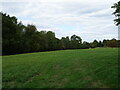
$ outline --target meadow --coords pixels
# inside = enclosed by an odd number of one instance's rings
[[[14,55],[4,56],[2,58],[2,64],[3,74],[2,72],[3,80],[3,88],[113,88],[118,87],[118,48],[96,48],[92,49],[83,49],[69,50],[65,50],[53,51],[43,52],[31,53]]]

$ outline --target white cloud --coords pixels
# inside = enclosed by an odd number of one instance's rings
[[[16,0],[7,1],[9,0],[3,0],[3,7],[2,11],[5,12],[6,12],[11,15],[14,15],[25,24],[35,24],[39,30],[53,30],[56,34],[57,37],[68,36],[72,36],[70,35],[76,34],[80,36],[85,40],[87,41],[91,41],[95,39],[97,39],[101,40],[105,38],[116,38],[117,36],[117,27],[115,26],[113,21],[114,17],[115,16],[112,16],[113,9],[111,9],[111,7],[113,4],[114,3],[118,1],[119,0],[35,0],[20,0],[22,1]],[[69,28],[70,30],[65,29],[68,27],[72,27],[74,28]],[[65,27],[60,27],[63,26]]]

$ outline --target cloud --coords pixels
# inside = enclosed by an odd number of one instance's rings
[[[55,32],[57,37],[60,38],[63,36],[70,36],[74,34],[81,36],[82,39],[83,37],[83,40],[90,41],[94,40],[95,39],[101,40],[105,38],[117,38],[117,28],[114,24],[113,19],[116,17],[112,16],[113,9],[111,9],[111,7],[113,4],[114,3],[118,1],[118,0],[75,0],[35,0],[37,1],[31,0],[20,0],[22,1],[16,0],[7,1],[9,0],[3,0],[2,3],[2,11],[5,12],[6,12],[11,15],[14,15],[19,18],[18,19],[19,21],[21,20],[26,26],[29,22],[29,24],[34,24],[37,26],[38,30],[51,30]]]

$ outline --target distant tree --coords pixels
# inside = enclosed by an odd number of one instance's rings
[[[69,49],[71,46],[70,40],[68,36],[67,36],[65,40],[66,48],[67,49]]]
[[[38,38],[39,48],[40,46],[39,51],[45,51],[49,49],[49,47],[48,43],[49,45],[47,33],[46,31],[39,31],[41,32],[37,32],[39,33]]]
[[[98,47],[103,47],[103,45],[102,41],[99,41],[98,43]]]
[[[87,49],[90,48],[90,44],[88,42],[84,41],[81,45],[82,50],[83,49]]]
[[[78,41],[78,43],[82,43],[82,40],[79,36],[73,35],[71,36],[71,40],[75,41],[74,40]]]
[[[78,47],[79,49],[82,42],[82,40],[79,36],[73,35],[71,37],[71,48],[77,49]]]
[[[107,44],[108,47],[118,47],[118,41],[116,39],[112,39],[108,41]]]
[[[107,47],[107,43],[109,40],[104,39],[103,42],[103,47]]]
[[[25,35],[24,33],[24,43],[23,41],[24,47],[24,52],[33,52],[39,50],[35,48],[38,48],[38,43],[37,45],[36,39],[37,35],[36,34],[37,30],[35,25],[31,25],[29,24],[25,27],[24,31]]]
[[[61,40],[57,38],[56,39],[56,50],[61,50],[62,49],[61,46],[60,42]]]
[[[59,44],[60,44],[60,48],[62,49],[66,49],[67,48],[66,43],[66,38],[64,37],[62,37]]]
[[[69,49],[71,46],[70,40],[68,36],[66,37],[62,37],[60,41],[61,50],[62,49]]]
[[[90,43],[90,48],[95,48],[95,44],[94,46],[93,42]]]
[[[36,26],[34,25],[32,25],[28,24],[25,28],[25,30],[26,34],[30,37],[32,35],[36,32],[37,32]]]
[[[110,8],[114,8],[116,10],[112,13],[118,18],[114,20],[117,26],[118,25],[120,24],[120,1],[116,3]]]
[[[97,40],[95,40],[90,44],[91,48],[93,48],[98,47],[98,43],[99,44]]]
[[[48,45],[48,47],[49,45],[48,50],[56,50],[57,48],[57,40],[55,36],[55,33],[51,31],[48,31],[47,34]]]

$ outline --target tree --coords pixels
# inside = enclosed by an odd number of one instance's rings
[[[90,48],[90,44],[88,42],[84,41],[81,46],[82,49],[86,49]]]
[[[108,41],[107,44],[108,47],[118,47],[118,41],[116,39],[112,39]]]
[[[94,40],[91,44],[90,42],[90,47],[93,48],[94,48],[98,47],[98,43],[99,44],[97,40]]]
[[[69,49],[70,47],[70,41],[68,36],[66,37],[62,37],[59,44],[60,44],[60,48],[63,49]]]
[[[74,41],[78,41],[78,43],[82,43],[82,39],[78,36],[74,35],[72,37],[71,35],[71,40]]]
[[[103,43],[103,47],[107,47],[107,42],[110,40],[105,40],[104,38]]]
[[[103,47],[103,45],[102,41],[99,41],[98,43],[98,47]]]
[[[41,32],[37,32],[39,33],[38,38],[39,48],[40,46],[39,51],[45,51],[49,49],[48,41],[47,32],[45,31],[39,31]]]
[[[114,20],[117,26],[118,25],[120,24],[120,1],[116,3],[110,8],[114,8],[116,10],[112,13],[118,18]]]
[[[71,48],[75,49],[80,48],[80,44],[82,43],[82,40],[79,36],[73,35],[71,37]]]
[[[3,55],[8,54],[14,54],[21,53],[21,51],[19,47],[21,43],[21,38],[23,26],[22,24],[18,23],[17,18],[15,16],[11,17],[5,13],[6,14],[1,13],[2,15],[2,42],[3,40],[2,44],[3,48],[2,54],[3,52]]]
[[[36,35],[37,30],[35,25],[31,25],[29,24],[25,27],[24,31],[24,35],[23,38],[24,36],[23,41],[23,43],[24,47],[23,45],[24,51],[25,52],[33,52],[38,50],[38,44],[36,42],[37,38],[36,40],[37,33]]]
[[[91,43],[85,42],[85,40],[82,44],[82,40],[79,36],[73,35],[72,35],[70,39],[69,39],[68,35],[67,37],[63,37],[60,39],[59,39],[55,37],[55,33],[51,31],[37,31],[37,29],[35,25],[28,24],[27,26],[23,25],[21,21],[19,22],[18,22],[16,17],[14,16],[10,17],[12,16],[5,14],[1,13],[2,15],[2,43],[3,49],[2,53],[3,55],[7,55],[23,53],[27,53],[43,51],[48,51],[62,49],[78,49],[82,48],[82,49],[99,47],[119,47],[118,43],[120,43],[120,40],[113,39],[111,40],[104,40],[102,41],[104,42],[95,40]]]
[[[67,36],[65,40],[66,48],[66,49],[70,49],[71,45],[69,37]]]
[[[57,41],[55,37],[55,33],[51,31],[48,31],[47,34],[48,45],[48,47],[49,45],[48,50],[56,50],[57,48]]]
[[[63,37],[62,37],[60,41],[60,48],[62,49],[66,49],[67,45],[66,47],[66,40],[65,39],[67,38]]]

